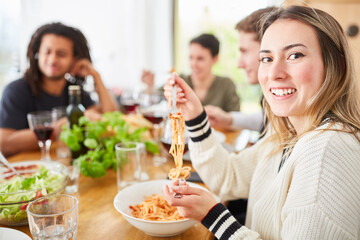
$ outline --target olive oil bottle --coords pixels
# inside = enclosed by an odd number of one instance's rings
[[[85,111],[85,107],[82,105],[81,100],[81,89],[79,85],[71,85],[68,87],[69,95],[69,104],[66,109],[66,111],[69,123],[69,127],[73,129],[73,125],[78,125],[79,118],[83,116]],[[81,155],[86,153],[86,148],[82,143],[81,145],[81,149],[78,151],[71,151],[72,161]]]

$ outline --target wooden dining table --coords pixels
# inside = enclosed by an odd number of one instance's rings
[[[77,235],[77,240],[105,240],[109,239],[149,240],[163,239],[180,240],[190,239],[205,240],[214,239],[213,234],[199,222],[181,234],[176,236],[165,238],[154,237],[146,234],[131,225],[125,219],[114,207],[113,201],[117,193],[117,186],[116,173],[110,168],[104,177],[96,178],[85,177],[81,175],[79,179],[79,185],[78,192],[71,194],[79,200],[79,213]],[[148,172],[151,180],[158,179],[166,179],[169,170],[174,167],[174,162],[167,156],[167,162],[160,164],[153,164],[150,154],[148,158]],[[33,152],[26,152],[20,153],[8,158],[9,162],[16,162],[34,160],[40,159],[41,154],[38,150]],[[226,143],[232,145],[240,131],[223,131],[226,137]],[[31,236],[28,224],[27,226],[10,227],[21,231]],[[52,147],[51,156],[56,162],[55,149]],[[184,166],[191,166],[191,161],[184,161]],[[0,224],[0,227],[9,227],[4,226]]]

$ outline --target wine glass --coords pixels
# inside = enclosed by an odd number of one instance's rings
[[[170,153],[169,153],[172,143],[172,132],[171,119],[169,118],[167,118],[165,122],[164,127],[162,132],[161,141],[162,144],[169,154],[170,156]],[[188,150],[188,144],[189,138],[188,133],[186,127],[184,132],[185,136],[185,145],[183,154],[185,154]],[[180,139],[180,136],[179,137]]]
[[[51,160],[50,155],[51,138],[54,128],[55,116],[53,112],[51,111],[39,111],[35,112],[27,113],[27,117],[30,129],[34,132],[38,140],[38,143],[41,150],[42,155],[41,160],[43,160],[47,161]]]
[[[138,95],[135,91],[126,90],[122,92],[119,98],[119,100],[121,111],[125,114],[136,114],[138,106],[139,106]]]
[[[162,123],[164,119],[168,113],[168,109],[166,101],[162,92],[158,91],[148,93],[142,93],[140,96],[140,111],[144,117],[148,120],[153,123],[153,136],[155,141],[160,145],[160,140],[162,128]],[[156,164],[160,164],[166,162],[167,160],[166,158],[161,156],[161,154],[153,156],[153,160]]]

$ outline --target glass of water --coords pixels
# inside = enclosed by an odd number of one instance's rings
[[[116,155],[117,163],[117,179],[118,191],[122,190],[125,187],[144,180],[148,180],[149,176],[147,172],[146,157],[146,151],[144,143],[136,142],[128,142],[126,143],[117,143],[115,146]]]
[[[70,151],[66,144],[62,141],[60,139],[60,133],[59,135],[54,137],[56,137],[56,154],[58,159],[69,158],[70,156]],[[59,106],[61,107],[56,107],[52,108],[52,112],[55,116],[56,124],[61,124],[61,125],[65,124],[69,124],[68,123],[66,112],[66,106]]]
[[[61,194],[53,196],[39,198],[29,204],[27,208],[27,212],[30,231],[34,239],[35,240],[46,240],[50,239],[63,240],[77,240],[78,210],[78,200],[74,197],[70,195]]]
[[[66,166],[69,172],[69,180],[67,185],[65,189],[65,193],[67,194],[71,194],[77,192],[78,192],[79,183],[80,171],[80,167],[77,161],[73,162],[72,161],[70,158],[63,158],[61,159],[55,160],[60,163],[61,163]]]

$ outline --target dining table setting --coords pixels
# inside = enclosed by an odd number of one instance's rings
[[[65,239],[132,239],[130,240],[165,239],[179,240],[188,239],[214,239],[214,235],[199,222],[192,222],[186,229],[174,234],[154,234],[149,231],[143,229],[133,222],[133,217],[128,218],[125,213],[120,210],[121,203],[132,196],[132,192],[121,193],[125,190],[133,185],[144,184],[153,181],[163,186],[168,181],[168,174],[171,168],[174,168],[174,160],[161,143],[157,141],[160,150],[160,154],[155,154],[145,151],[145,147],[142,148],[136,145],[136,150],[141,149],[144,158],[140,161],[142,166],[146,166],[145,171],[142,171],[135,182],[131,182],[126,186],[120,186],[118,173],[124,172],[124,169],[117,168],[115,172],[113,168],[108,168],[104,176],[96,177],[85,176],[81,173],[76,180],[76,188],[69,191],[67,186],[52,197],[57,196],[57,205],[62,201],[73,211],[77,211],[79,214],[72,218],[67,218],[67,216],[60,216],[65,219],[76,219],[73,225],[76,233],[74,238],[62,238]],[[56,150],[58,142],[54,142],[51,147],[50,152],[50,156],[51,160],[40,160],[42,156],[41,151],[22,152],[12,156],[7,159],[12,165],[19,166],[28,162],[41,162],[59,164],[61,167],[70,161],[71,157],[63,158],[59,158],[56,153]],[[8,229],[17,230],[27,235],[29,239],[39,239],[34,237],[34,232],[36,228],[36,217],[40,215],[35,211],[40,211],[38,206],[44,205],[44,200],[40,201],[40,205],[36,206],[36,200],[28,205],[28,218],[29,224],[25,223],[20,226],[14,226],[5,225],[0,222],[0,229]],[[241,131],[233,131],[217,129],[213,131],[219,136],[219,141],[223,141],[224,146],[232,148]],[[195,175],[196,184],[189,181],[191,185],[206,188],[206,185]],[[192,167],[189,155],[184,160],[183,167]],[[122,153],[117,148],[121,149],[124,146],[116,145],[116,157],[118,160]],[[140,187],[137,191],[146,196],[146,189],[150,188],[145,185],[142,191]],[[158,225],[161,231],[168,228],[164,225]],[[153,160],[159,158],[165,159],[160,162]],[[74,184],[68,178],[69,184]],[[128,181],[125,179],[121,179],[121,182]],[[69,209],[65,214],[70,214]],[[133,202],[134,206],[139,202]],[[53,216],[50,212],[47,216]],[[161,194],[158,186],[157,191]],[[195,170],[191,170],[196,175]],[[45,204],[50,204],[50,200]],[[54,221],[58,221],[56,216]],[[59,166],[55,166],[57,170]]]

